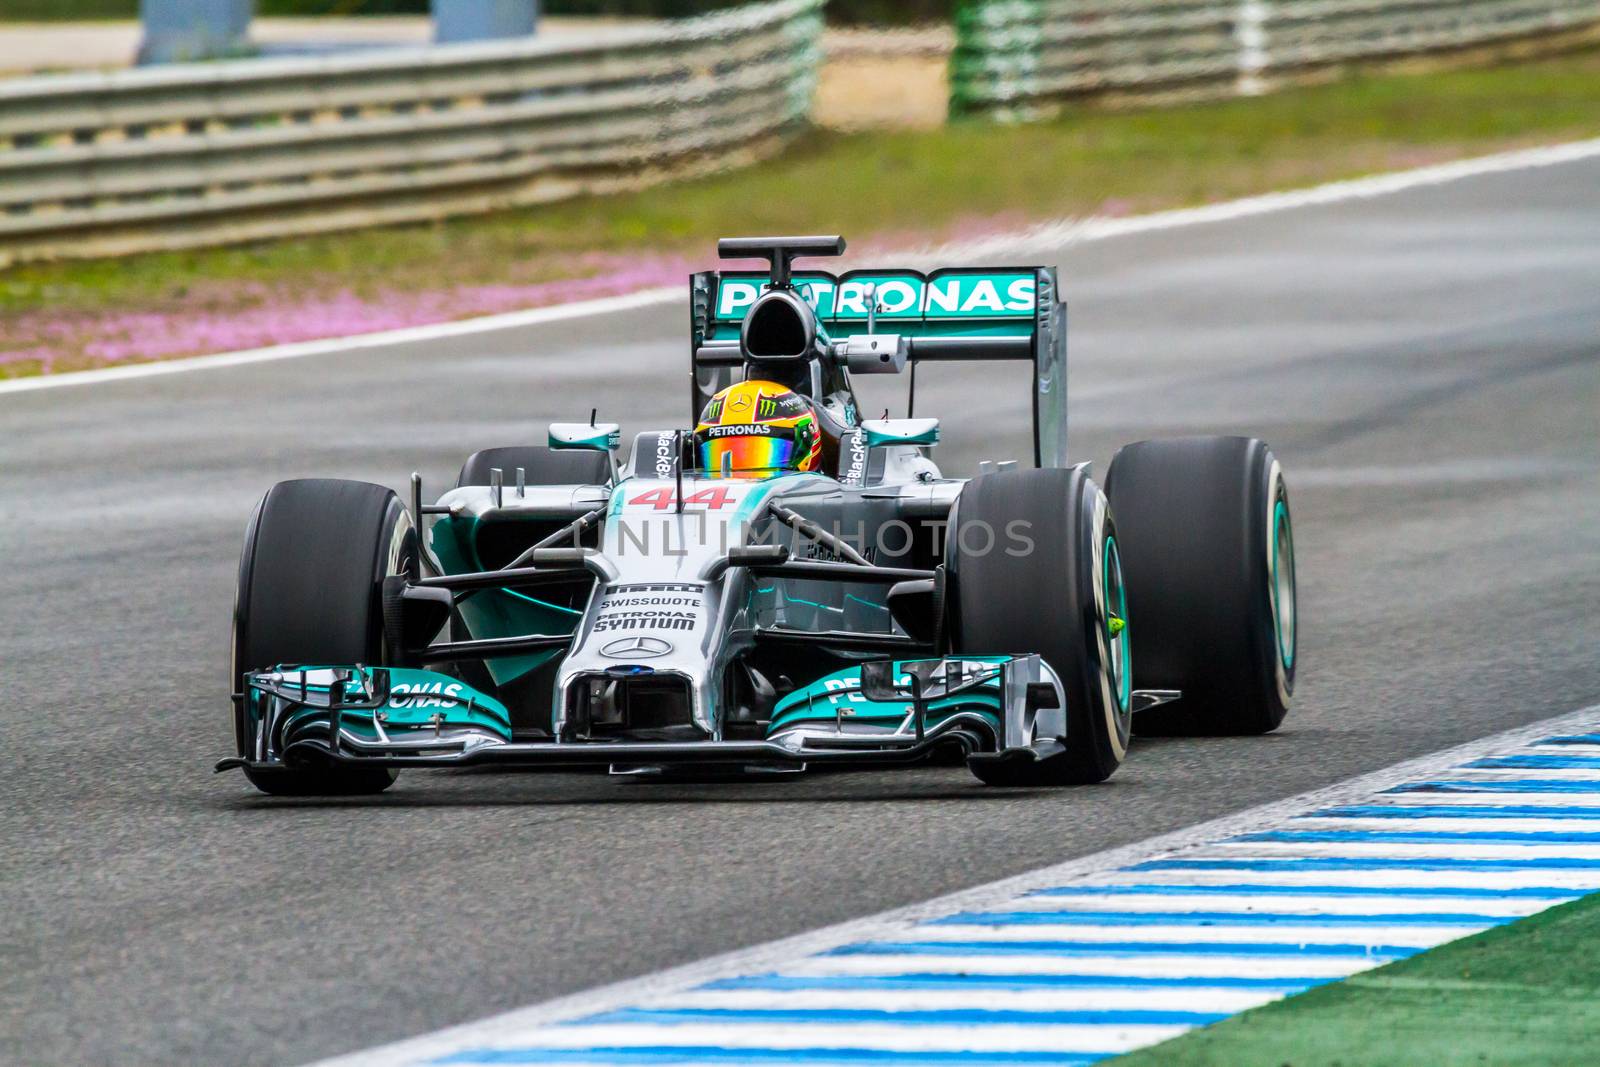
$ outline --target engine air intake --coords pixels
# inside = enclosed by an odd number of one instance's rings
[[[778,290],[766,293],[755,302],[742,324],[740,341],[743,357],[753,360],[780,361],[805,359],[810,356],[817,337],[818,325],[812,309],[792,291]]]

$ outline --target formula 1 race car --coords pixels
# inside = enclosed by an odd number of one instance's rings
[[[1141,441],[1117,452],[1102,489],[1066,456],[1066,315],[1052,268],[794,272],[795,257],[842,255],[840,237],[722,240],[722,256],[768,261],[770,270],[707,272],[692,277],[692,429],[638,433],[624,463],[617,424],[551,424],[546,445],[487,449],[468,458],[454,488],[429,505],[414,474],[408,508],[390,488],[352,481],[296,480],[273,486],[251,517],[239,570],[231,672],[238,755],[219,762],[273,795],[365,794],[385,790],[401,767],[605,768],[620,774],[750,774],[960,759],[989,785],[1049,786],[1102,781],[1121,764],[1133,732],[1250,734],[1276,728],[1294,687],[1296,599],[1289,505],[1282,470],[1262,441],[1234,436]],[[923,361],[1032,361],[1033,468],[1003,464],[969,480],[943,477],[929,455],[941,432],[937,418],[860,419],[851,375],[899,373]]]

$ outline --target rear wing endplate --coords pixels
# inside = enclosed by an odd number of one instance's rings
[[[833,341],[870,331],[905,337],[910,361],[1031,361],[1034,367],[1032,397],[1035,463],[1042,467],[1066,466],[1066,310],[1053,267],[953,268],[926,273],[913,270],[858,270],[837,275],[815,270],[795,271],[788,281],[815,311],[820,329]],[[768,271],[699,272],[692,277],[691,327],[696,414],[718,388],[732,379],[725,369],[740,366],[739,333],[745,313],[772,281]],[[875,296],[875,308],[868,309],[869,294]]]

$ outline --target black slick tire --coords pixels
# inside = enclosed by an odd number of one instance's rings
[[[1249,735],[1270,732],[1283,721],[1293,695],[1297,658],[1297,610],[1292,529],[1286,485],[1280,465],[1263,441],[1240,437],[1195,437],[1138,442],[1120,449],[1110,466],[1105,487],[1119,522],[1133,638],[1134,684],[1139,689],[1181,689],[1181,699],[1134,716],[1137,733],[1167,735]]]
[[[1107,596],[1120,597],[1115,528],[1104,496],[1082,468],[1003,472],[974,479],[963,488],[948,533],[946,559],[951,589],[950,625],[953,651],[977,654],[1040,654],[1062,683],[1066,699],[1066,752],[1048,759],[971,763],[974,773],[989,785],[1052,786],[1101,782],[1115,771],[1126,755],[1130,724],[1127,642],[1114,630]]]
[[[231,673],[233,692],[243,692],[243,673],[289,663],[341,665],[386,663],[381,595],[384,577],[405,573],[416,547],[410,518],[395,494],[383,486],[353,481],[311,479],[280,482],[263,497],[250,521],[240,564],[235,608]],[[246,769],[247,778],[264,793],[291,796],[365,795],[383,791],[395,780],[395,772],[386,768],[344,767],[307,763],[269,770]],[[251,731],[246,709],[236,701],[235,724],[239,754],[247,758]]]

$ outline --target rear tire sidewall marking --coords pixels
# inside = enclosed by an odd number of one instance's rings
[[[1102,539],[1103,562],[1102,575],[1106,588],[1105,597],[1107,612],[1106,636],[1109,643],[1109,666],[1118,714],[1127,715],[1131,706],[1131,640],[1127,628],[1126,590],[1122,579],[1120,556],[1115,534],[1111,533]],[[1113,633],[1109,625],[1112,618],[1122,621],[1122,630]]]
[[[1266,569],[1274,676],[1279,703],[1286,709],[1292,698],[1298,633],[1298,604],[1291,516],[1285,483],[1280,464],[1269,452],[1269,465],[1266,481]],[[1286,638],[1284,622],[1286,614],[1288,621]],[[1280,541],[1287,550],[1280,552]]]

